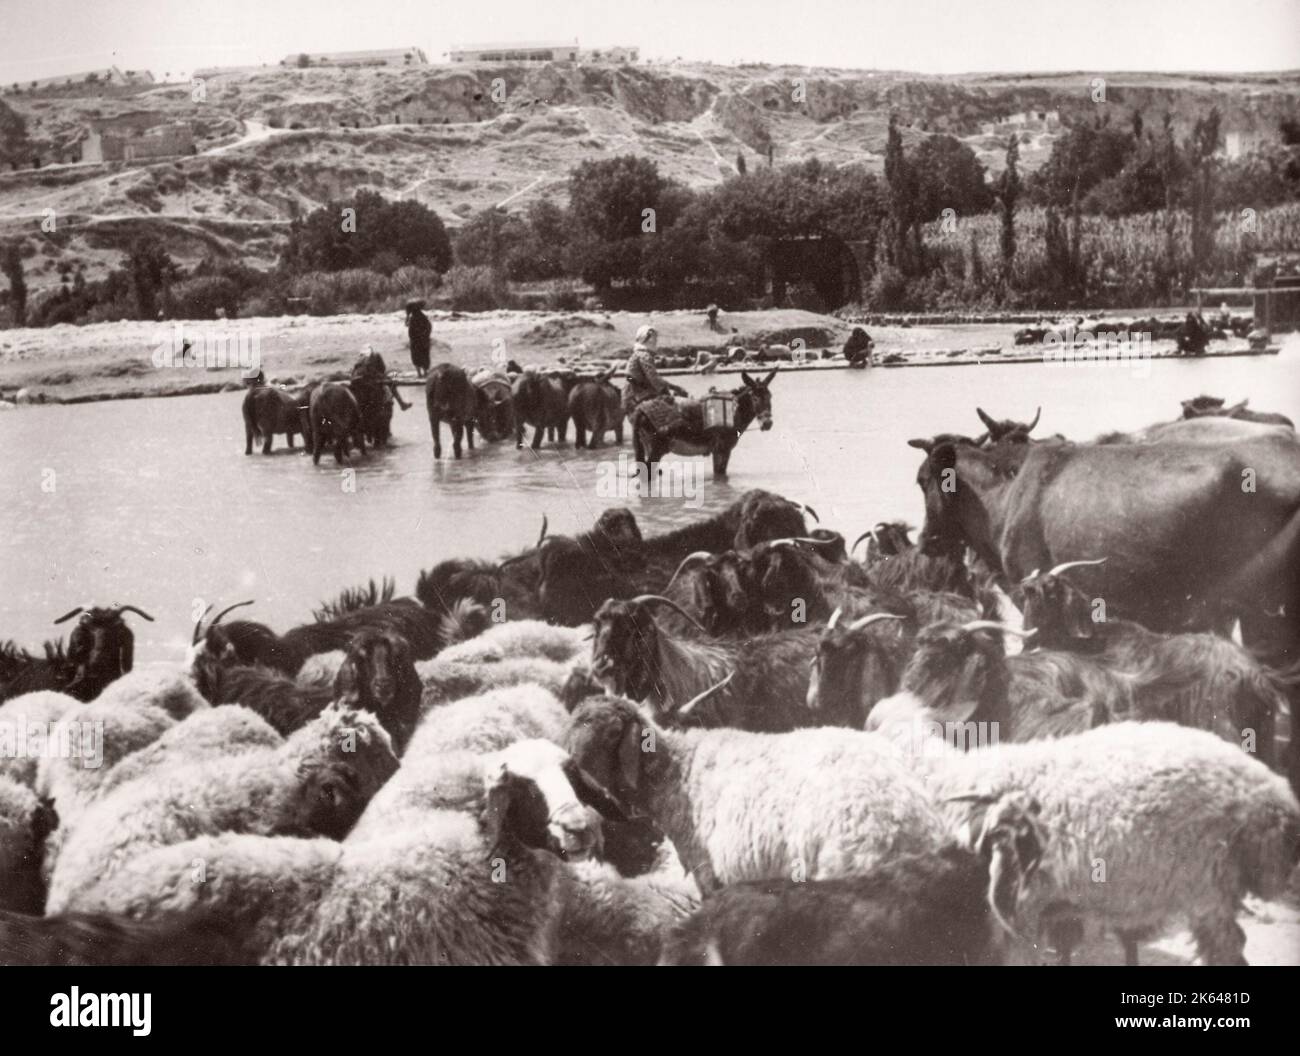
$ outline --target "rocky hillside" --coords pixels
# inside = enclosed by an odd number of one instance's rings
[[[738,154],[752,168],[765,163],[769,145],[777,165],[815,156],[830,164],[881,167],[888,114],[898,112],[911,142],[936,131],[961,137],[996,172],[1010,126],[989,127],[1012,114],[1055,110],[1066,123],[1103,113],[1124,124],[1135,106],[1153,123],[1169,110],[1182,130],[1213,104],[1221,108],[1225,129],[1274,137],[1279,119],[1300,117],[1300,75],[1106,75],[1105,103],[1095,102],[1091,74],[931,77],[903,73],[768,67],[546,65],[535,67],[483,65],[408,69],[334,70],[269,68],[208,75],[201,84],[130,90],[72,86],[53,94],[7,94],[4,100],[26,119],[33,154],[72,157],[93,120],[143,110],[193,123],[199,155],[151,164],[68,165],[0,174],[0,237],[25,237],[33,288],[54,284],[62,261],[82,262],[93,279],[116,260],[121,248],[145,228],[162,236],[176,259],[188,264],[207,254],[235,256],[258,266],[271,264],[289,221],[324,201],[365,188],[421,200],[453,226],[486,205],[520,208],[536,197],[563,197],[567,170],[582,160],[632,152],[653,156],[665,174],[697,187],[734,173]],[[1022,130],[1022,164],[1031,169],[1046,160],[1055,132],[1039,122]],[[41,233],[39,223],[53,216],[56,234]]]

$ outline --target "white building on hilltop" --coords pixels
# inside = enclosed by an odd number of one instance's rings
[[[578,43],[576,39],[570,43],[511,43],[466,45],[450,50],[449,57],[452,63],[571,62],[577,61],[579,57]]]
[[[279,64],[283,67],[405,67],[429,64],[425,53],[418,47],[407,48],[349,51],[326,53],[297,53],[286,56]]]

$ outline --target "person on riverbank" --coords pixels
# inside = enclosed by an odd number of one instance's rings
[[[424,377],[430,365],[431,339],[432,324],[423,311],[424,301],[410,301],[406,306],[406,325],[408,333],[411,360],[419,377]]]
[[[850,367],[860,369],[873,365],[873,354],[874,342],[866,331],[860,327],[855,327],[846,341],[842,349],[842,354]]]
[[[626,376],[622,399],[624,414],[630,419],[632,413],[639,404],[650,399],[671,399],[673,395],[686,397],[685,390],[664,380],[657,372],[655,353],[658,335],[654,327],[644,324],[636,332],[633,350],[626,367]]]

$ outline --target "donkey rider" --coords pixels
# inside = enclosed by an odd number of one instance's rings
[[[654,351],[657,345],[657,332],[652,326],[642,325],[636,332],[633,351],[627,363],[625,383],[622,396],[623,411],[629,422],[636,407],[643,402],[654,399],[664,399],[671,402],[673,396],[688,397],[685,390],[664,380],[656,371]]]

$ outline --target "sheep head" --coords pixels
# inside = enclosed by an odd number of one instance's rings
[[[601,816],[626,821],[625,815],[606,790],[580,768],[565,750],[549,741],[537,739],[518,742],[484,759],[485,808],[480,818],[492,855],[498,852],[509,838],[531,848],[546,849],[570,861],[581,861],[602,850]]]
[[[639,805],[647,782],[647,771],[653,762],[653,752],[645,747],[653,744],[658,735],[650,721],[629,700],[611,696],[586,699],[573,710],[564,738],[564,746],[577,765],[621,804]]]
[[[820,638],[813,660],[807,696],[808,708],[838,717],[856,727],[861,727],[875,703],[897,691],[900,677],[900,660],[895,642],[902,617],[891,613],[872,613],[850,622],[842,622],[838,608]]]
[[[397,755],[403,753],[420,718],[421,683],[406,639],[391,631],[367,628],[352,636],[344,661],[336,676],[334,687],[336,702],[374,713],[392,738]]]
[[[285,806],[287,834],[342,839],[360,816],[372,796],[399,768],[390,737],[373,715],[333,703],[311,722],[294,732],[281,749],[287,765],[293,767],[296,778]]]
[[[125,612],[133,612],[152,622],[154,618],[133,605],[122,605],[103,608],[87,605],[75,608],[53,622],[59,624],[80,615],[69,636],[65,657],[74,670],[73,680],[64,687],[64,691],[84,701],[91,701],[111,682],[132,670],[134,635],[121,616]]]

